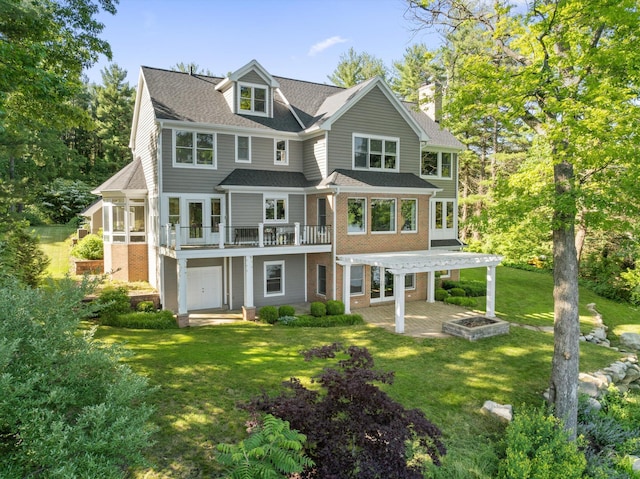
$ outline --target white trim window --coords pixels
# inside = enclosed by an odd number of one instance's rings
[[[285,261],[264,261],[264,297],[277,296],[283,296],[285,293]]]
[[[108,243],[142,243],[146,242],[146,207],[144,199],[119,198],[103,198],[103,240]]]
[[[403,233],[415,233],[418,231],[417,218],[417,199],[412,199],[403,198],[401,201],[400,211],[401,215],[401,220],[402,224],[401,231]]]
[[[451,179],[453,175],[453,170],[454,166],[457,162],[457,153],[430,150],[423,142],[421,149],[421,163],[420,176],[434,178]]]
[[[381,171],[398,171],[399,167],[399,138],[371,136],[353,133],[353,169],[365,169]]]
[[[317,264],[317,294],[324,296],[326,296],[327,292],[327,270],[326,265]]]
[[[236,154],[235,163],[251,163],[251,136],[246,136],[236,135]]]
[[[355,296],[364,295],[364,265],[352,265],[350,271],[350,295]]]
[[[405,290],[415,290],[416,288],[416,274],[414,273],[407,273],[405,276]]]
[[[275,196],[263,195],[264,215],[264,223],[286,223],[288,219],[288,210],[287,206],[288,198],[287,196]]]
[[[348,234],[366,234],[366,198],[348,198],[347,203],[347,219],[348,225],[347,230]]]
[[[239,83],[238,86],[239,91],[238,96],[238,113],[248,113],[263,116],[267,116],[268,91],[266,86],[260,85]]]
[[[371,200],[371,233],[396,233],[396,200],[393,198],[375,198]]]
[[[288,140],[280,139],[276,139],[274,143],[274,164],[279,165],[288,165]]]
[[[216,135],[213,133],[206,133],[184,130],[173,130],[173,142],[174,146],[173,153],[173,166],[178,167],[201,167],[216,168]]]

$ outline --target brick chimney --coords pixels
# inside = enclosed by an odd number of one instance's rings
[[[418,91],[420,109],[436,122],[439,122],[441,118],[442,102],[442,86],[436,82],[422,85]]]

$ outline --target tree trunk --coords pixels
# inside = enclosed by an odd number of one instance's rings
[[[584,212],[580,212],[576,224],[576,234],[575,240],[576,250],[578,265],[580,264],[584,245],[586,239],[587,231],[586,225],[584,221]]]
[[[550,401],[555,407],[555,415],[562,420],[571,439],[576,439],[578,398],[579,352],[578,275],[578,262],[575,244],[575,200],[573,196],[573,165],[565,161],[554,166],[554,177],[556,197],[553,232],[554,270],[554,332],[555,336],[550,385]]]

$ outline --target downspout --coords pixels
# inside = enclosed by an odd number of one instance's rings
[[[332,290],[333,298],[336,299],[337,289],[337,266],[336,262],[337,236],[337,197],[340,193],[338,185],[336,187],[333,196],[334,197],[333,206],[333,224],[332,233],[333,237],[332,254],[333,279],[332,284],[333,282]]]
[[[163,120],[158,121],[159,133],[157,136],[157,166],[156,164],[158,181],[156,195],[157,220],[156,221],[157,228],[155,241],[156,245],[154,253],[156,261],[160,261],[160,257],[158,253],[160,246],[160,239],[162,224],[161,225],[162,211],[162,158],[162,142]],[[164,258],[159,266],[160,270],[159,275],[161,298],[162,304],[166,304],[165,277],[165,261]]]

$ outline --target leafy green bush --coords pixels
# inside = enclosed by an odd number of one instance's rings
[[[326,303],[326,315],[342,315],[345,311],[345,307],[343,302],[338,300],[327,300]]]
[[[136,310],[140,312],[154,312],[157,310],[153,301],[140,301],[136,306]]]
[[[450,304],[458,305],[459,306],[468,307],[472,308],[477,306],[477,302],[474,298],[464,297],[448,296],[450,297],[445,298],[444,302]]]
[[[24,222],[7,222],[0,222],[0,280],[17,278],[21,283],[33,287],[37,287],[41,281],[49,264],[50,260],[40,247],[39,241],[33,232],[26,230]]]
[[[442,282],[442,288],[447,290],[451,290],[455,288],[460,288],[464,290],[466,296],[471,297],[477,297],[486,296],[486,285],[484,282],[475,280],[462,280],[460,281],[446,280]]]
[[[95,234],[88,234],[77,243],[73,248],[71,252],[72,256],[80,259],[93,260],[103,259],[104,256],[103,241],[102,237]]]
[[[320,302],[312,302],[310,306],[310,312],[312,316],[318,317],[322,317],[326,315],[326,306],[324,303]]]
[[[310,315],[301,315],[294,318],[294,320],[280,321],[280,323],[287,326],[300,327],[328,327],[349,326],[353,325],[364,324],[363,318],[357,314],[341,314],[343,315],[338,315],[318,317]]]
[[[133,329],[173,329],[178,327],[173,312],[166,310],[161,311],[147,312],[133,312],[111,316],[102,319],[101,324],[110,326]]]
[[[287,305],[283,305],[278,308],[278,316],[279,318],[287,316],[294,316],[295,314],[295,309],[293,306]]]
[[[98,344],[93,338],[93,329],[80,334],[80,322],[88,313],[88,307],[81,302],[88,291],[86,283],[80,286],[69,280],[63,280],[40,289],[22,288],[15,283],[0,287],[0,426],[0,476],[7,479],[28,478],[125,478],[128,468],[144,464],[144,451],[149,445],[153,429],[149,422],[153,411],[148,402],[150,390],[147,379],[134,373],[122,358],[125,352],[117,347]]]
[[[435,299],[438,301],[443,301],[450,296],[449,292],[447,290],[443,289],[436,289],[435,292]]]
[[[270,478],[274,479],[291,477],[314,465],[313,461],[305,455],[303,447],[307,437],[295,430],[291,430],[289,423],[270,414],[265,414],[259,424],[249,424],[250,437],[236,445],[226,444],[219,444],[217,448],[219,452],[217,456],[219,462],[229,468],[231,473],[230,478]]]
[[[278,309],[274,306],[265,306],[260,309],[258,315],[261,321],[267,322],[269,324],[275,324],[277,321],[279,316],[278,313]]]
[[[453,288],[449,290],[448,289],[449,294],[454,297],[465,297],[466,295],[466,293],[464,289],[460,288]]]
[[[117,287],[110,286],[103,289],[96,302],[98,307],[99,314],[103,320],[112,318],[120,314],[131,312],[131,304],[127,289],[121,286]]]
[[[498,477],[502,479],[576,479],[581,478],[586,466],[585,456],[579,451],[576,441],[570,441],[560,421],[539,408],[522,408],[516,415],[505,431],[504,443],[506,447],[506,457],[500,462]]]

